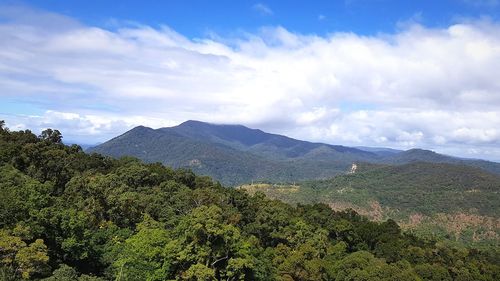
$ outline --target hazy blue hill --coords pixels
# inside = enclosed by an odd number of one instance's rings
[[[365,151],[369,152],[374,153],[380,156],[389,156],[403,152],[403,150],[394,149],[390,148],[382,147],[376,147],[358,146],[354,147],[356,148]]]
[[[386,158],[385,161],[394,164],[401,164],[415,162],[419,161],[432,162],[450,162],[457,161],[460,159],[440,154],[433,151],[421,149],[411,149],[409,150],[403,151],[399,153],[393,154]]]
[[[139,158],[147,162],[159,162],[176,168],[183,167],[188,167],[200,173],[212,175],[219,180],[227,184],[232,184],[241,180],[247,180],[256,175],[258,168],[268,168],[265,170],[270,170],[271,163],[255,155],[235,150],[231,147],[214,145],[209,143],[186,137],[171,130],[156,130],[140,126],[129,131],[124,134],[94,148],[88,151],[102,153],[113,157],[130,156]]]
[[[88,152],[96,152],[115,157],[128,156],[137,157],[147,162],[158,162],[175,167],[187,167],[198,173],[209,175],[227,185],[234,185],[257,180],[264,180],[276,182],[288,182],[309,179],[328,178],[347,171],[353,162],[369,159],[376,160],[378,156],[372,153],[353,148],[302,141],[279,135],[266,133],[260,130],[252,129],[239,125],[217,125],[196,121],[187,121],[177,126],[155,130],[150,128],[139,126],[107,142],[88,150]]]
[[[268,143],[276,143],[278,139],[283,139],[289,142],[295,142],[297,147],[309,145],[307,143],[276,135],[268,134],[241,126],[223,125],[210,125],[205,123],[189,121],[178,126],[170,128],[153,129],[141,126],[135,128],[107,142],[88,150],[88,152],[96,152],[115,157],[130,156],[136,157],[148,162],[158,162],[175,167],[187,167],[200,174],[209,175],[227,185],[235,185],[256,180],[264,180],[278,182],[288,182],[309,179],[328,178],[346,171],[355,159],[350,156],[337,152],[341,157],[329,159],[315,159],[308,157],[293,158],[291,157],[277,156],[279,149]],[[241,135],[247,136],[250,141],[246,141]],[[282,147],[286,145],[282,142],[278,142]]]
[[[221,125],[213,124],[197,121],[189,120],[175,127],[158,129],[162,131],[172,131],[190,138],[202,141],[216,143],[230,146],[234,148],[248,151],[270,157],[298,158],[313,153],[317,157],[318,151],[322,151],[329,157],[333,153],[344,153],[362,156],[362,158],[376,158],[375,154],[354,148],[337,145],[331,145],[320,143],[315,143],[298,140],[288,137],[264,132],[258,129],[253,129],[240,125]]]
[[[268,141],[273,138],[273,134],[269,134],[257,129],[251,129],[241,125],[217,125],[193,120],[189,120],[177,126],[169,128],[163,128],[158,130],[165,131],[174,131],[190,138],[202,141],[208,141],[227,144],[239,144],[242,146],[249,146]]]
[[[175,167],[187,167],[198,173],[211,176],[227,185],[235,185],[252,181],[289,182],[311,179],[323,179],[347,172],[353,163],[367,162],[377,164],[402,164],[420,161],[436,163],[446,163],[465,164],[482,168],[491,172],[500,174],[500,164],[486,161],[466,160],[438,154],[431,151],[416,149],[405,151],[382,149],[368,151],[344,146],[307,142],[238,125],[219,125],[190,120],[174,127],[155,129],[139,126],[109,141],[88,150],[88,152],[96,152],[115,157],[133,156],[148,162],[158,162]]]
[[[500,175],[500,163],[497,163],[483,160],[471,159],[466,159],[454,157],[437,153],[433,151],[421,149],[411,149],[409,150],[400,152],[400,153],[389,155],[384,158],[382,162],[390,164],[403,164],[415,162],[445,163],[466,165],[475,167]]]

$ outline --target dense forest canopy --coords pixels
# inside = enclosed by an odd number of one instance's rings
[[[113,159],[96,154],[85,154],[78,145],[67,146],[62,143],[62,136],[58,130],[46,130],[38,136],[29,131],[10,131],[1,121],[0,129],[0,280],[285,280],[500,280],[499,247],[483,250],[451,247],[439,242],[421,238],[402,232],[394,221],[372,222],[352,211],[337,212],[323,204],[293,206],[266,198],[261,192],[251,196],[241,190],[226,188],[208,178],[183,169],[175,170],[157,163],[145,164],[134,158]]]
[[[337,210],[350,208],[374,220],[382,221],[390,218],[395,220],[403,228],[423,236],[438,237],[451,243],[487,248],[497,245],[500,241],[500,180],[499,176],[471,166],[441,163],[416,162],[402,165],[382,165],[358,162],[356,172],[337,176],[330,179],[299,182],[295,184],[274,184],[261,182],[239,186],[250,193],[262,192],[268,197],[292,204],[305,204],[324,203]]]

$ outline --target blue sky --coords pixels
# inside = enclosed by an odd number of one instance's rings
[[[428,26],[445,26],[465,18],[489,17],[498,20],[500,6],[498,0],[393,0],[287,1],[234,1],[229,0],[217,1],[198,0],[194,1],[178,0],[161,1],[147,0],[142,1],[82,0],[65,1],[57,0],[37,1],[4,1],[8,3],[24,3],[31,6],[67,15],[90,25],[94,25],[114,29],[113,21],[129,21],[152,26],[166,24],[178,32],[190,38],[203,37],[208,33],[231,34],[241,30],[253,32],[266,25],[281,25],[293,32],[322,35],[337,31],[351,32],[368,35],[383,32],[392,33],[398,28],[398,24],[410,20],[417,20]]]
[[[500,160],[500,83],[497,72],[500,67],[500,0],[411,1],[361,0],[329,1],[177,1],[0,1],[0,116],[11,129],[30,129],[36,132],[48,127],[61,129],[66,141],[89,144],[105,141],[138,125],[154,127],[172,126],[189,119],[220,123],[237,123],[306,140],[348,145],[381,146],[403,149],[418,147],[458,156]]]

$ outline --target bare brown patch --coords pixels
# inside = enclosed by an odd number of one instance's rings
[[[477,241],[487,239],[499,239],[498,231],[500,233],[500,219],[474,214],[457,213],[453,214],[447,214],[441,213],[437,215],[436,224],[440,225],[446,229],[446,230],[454,235],[456,240],[458,240],[464,231],[471,228],[476,229],[483,229],[483,231],[479,232],[476,230],[473,235],[473,240]]]
[[[247,192],[251,195],[252,195],[259,191],[264,192],[268,196],[272,198],[273,197],[270,193],[270,191],[274,192],[283,193],[294,193],[299,191],[299,186],[295,185],[288,185],[268,184],[264,184],[258,183],[260,184],[248,184],[237,187],[239,189],[245,190]]]
[[[369,204],[370,207],[368,208],[361,207],[352,203],[343,201],[328,202],[329,207],[336,211],[342,211],[347,209],[351,209],[355,211],[359,214],[367,217],[375,221],[382,221],[384,218],[384,211],[382,207],[378,201],[373,200]]]
[[[422,214],[418,213],[412,213],[408,218],[408,220],[402,220],[397,223],[404,229],[414,229],[420,226],[424,223],[424,220],[428,218]]]

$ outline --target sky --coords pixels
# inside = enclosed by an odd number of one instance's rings
[[[377,0],[307,1],[55,1],[0,1],[0,117],[12,131],[29,129],[36,133],[48,127],[59,129],[68,143],[93,144],[103,142],[138,125],[155,128],[173,126],[187,120],[197,120],[222,124],[240,124],[305,140],[353,146],[372,146],[405,149],[418,147],[461,157],[500,160],[500,0],[409,1]]]

